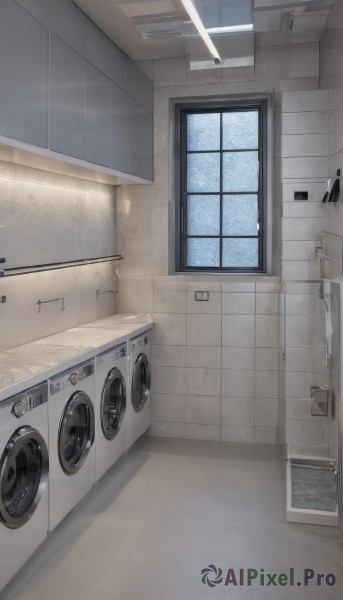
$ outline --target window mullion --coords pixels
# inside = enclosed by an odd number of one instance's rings
[[[223,114],[221,111],[220,116],[220,237],[219,241],[220,247],[220,268],[222,268],[223,258],[223,246],[222,242],[223,228]]]

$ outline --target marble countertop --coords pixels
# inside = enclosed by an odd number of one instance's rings
[[[74,366],[95,356],[126,340],[136,336],[151,328],[153,324],[150,315],[118,314],[103,319],[58,333],[0,353],[0,402]]]

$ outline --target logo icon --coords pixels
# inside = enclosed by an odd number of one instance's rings
[[[222,569],[219,568],[212,564],[206,568],[202,569],[201,574],[201,580],[203,584],[207,585],[211,588],[213,588],[217,585],[221,584],[223,582],[222,573]]]

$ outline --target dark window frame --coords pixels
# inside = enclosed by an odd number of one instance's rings
[[[225,101],[181,103],[175,105],[176,143],[176,201],[175,228],[176,272],[194,272],[223,273],[262,274],[267,272],[267,177],[268,99],[263,97],[258,99],[243,99],[232,101]],[[258,237],[259,241],[258,248],[258,267],[229,267],[187,266],[186,258],[187,254],[186,247],[188,237],[220,238],[220,263],[222,258],[222,239],[229,238],[253,238],[253,236],[222,236],[222,230],[223,196],[230,193],[223,191],[222,186],[223,155],[232,151],[222,150],[222,123],[221,127],[221,147],[219,151],[207,151],[220,154],[221,175],[220,191],[220,209],[220,236],[187,236],[187,204],[185,200],[187,195],[186,185],[187,177],[187,136],[186,119],[188,114],[205,113],[220,113],[238,111],[244,110],[258,110],[260,115],[259,126],[259,177],[258,194],[259,226]],[[251,147],[246,151],[252,151]]]

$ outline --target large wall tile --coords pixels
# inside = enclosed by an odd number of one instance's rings
[[[151,393],[151,421],[159,421],[181,423],[185,423],[186,411],[185,395],[167,394],[159,394]]]
[[[258,398],[278,398],[278,371],[263,371],[256,371],[255,376],[255,396]]]
[[[304,77],[315,77],[319,75],[318,60],[319,49],[317,44],[302,44],[304,45],[273,46],[271,52],[271,47],[267,46],[260,46],[255,49],[255,80],[280,79]],[[307,92],[297,92],[300,93],[309,93]]]
[[[323,178],[328,177],[328,161],[327,157],[316,157],[311,156],[307,157],[287,158],[283,158],[283,175],[284,179],[294,179],[319,178]]]
[[[286,348],[324,348],[326,345],[325,320],[314,316],[287,316],[286,321]]]
[[[277,427],[278,423],[278,400],[274,398],[257,397],[255,400],[255,425],[259,427]]]
[[[328,423],[321,421],[297,420],[287,421],[286,436],[286,440],[288,444],[322,445],[327,444],[328,442]]]
[[[160,394],[185,394],[185,368],[165,367],[152,367],[152,380],[151,389],[153,393]]]
[[[305,91],[295,92],[285,92],[283,95],[283,113],[293,112],[294,113],[305,112],[328,111],[329,107],[329,99],[328,90],[322,90]]]
[[[282,137],[282,157],[295,157],[314,156],[312,157],[328,156],[329,150],[329,138],[328,134],[318,134],[296,135],[284,135]]]
[[[157,345],[186,346],[186,315],[178,314],[158,313],[154,313],[154,326],[152,334],[152,343]]]
[[[187,314],[187,345],[194,346],[221,346],[221,316],[209,314],[208,315],[196,314]]]
[[[225,425],[221,427],[221,440],[225,442],[246,443],[254,443],[255,433],[254,427],[240,426],[227,426]]]
[[[220,425],[192,424],[186,423],[186,435],[188,439],[195,439],[209,441],[220,441]]]
[[[286,348],[286,371],[319,372],[327,372],[328,368],[326,365],[326,348],[318,349],[290,348]]]
[[[221,361],[222,347],[209,347],[187,346],[186,351],[186,366],[192,368],[200,368],[221,369]]]
[[[255,347],[255,315],[222,315],[222,346],[243,347]]]
[[[277,316],[273,315],[256,315],[256,348],[262,347],[269,348],[277,348],[279,344],[279,320]]]
[[[229,314],[250,315],[255,314],[255,294],[251,293],[222,293],[222,314]]]
[[[221,419],[220,397],[216,396],[194,396],[188,395],[186,398],[186,422],[188,423],[197,424],[220,425]]]
[[[182,367],[185,367],[186,359],[186,346],[156,345],[151,345],[151,362],[152,366]]]
[[[202,395],[209,396],[220,396],[221,392],[221,369],[192,368],[186,368],[186,394],[198,396]]]
[[[124,313],[135,312],[153,312],[153,277],[121,277],[118,279],[119,295],[119,311]]]
[[[251,370],[240,370],[222,369],[222,396],[227,397],[231,396],[236,397],[244,397],[242,398],[254,397],[254,387],[255,371]]]
[[[148,431],[148,435],[156,437],[184,438],[187,438],[187,434],[186,423],[155,422],[153,420],[150,427]]]
[[[222,368],[225,369],[253,370],[255,368],[254,364],[255,354],[255,348],[227,347],[222,347]]]
[[[186,292],[160,291],[154,291],[154,311],[160,313],[186,313]]]
[[[274,445],[279,443],[280,430],[278,428],[268,427],[255,427],[255,444],[265,444]]]
[[[221,419],[223,425],[236,426],[246,426],[253,427],[255,419],[255,405],[254,398],[230,397],[221,397]]]

